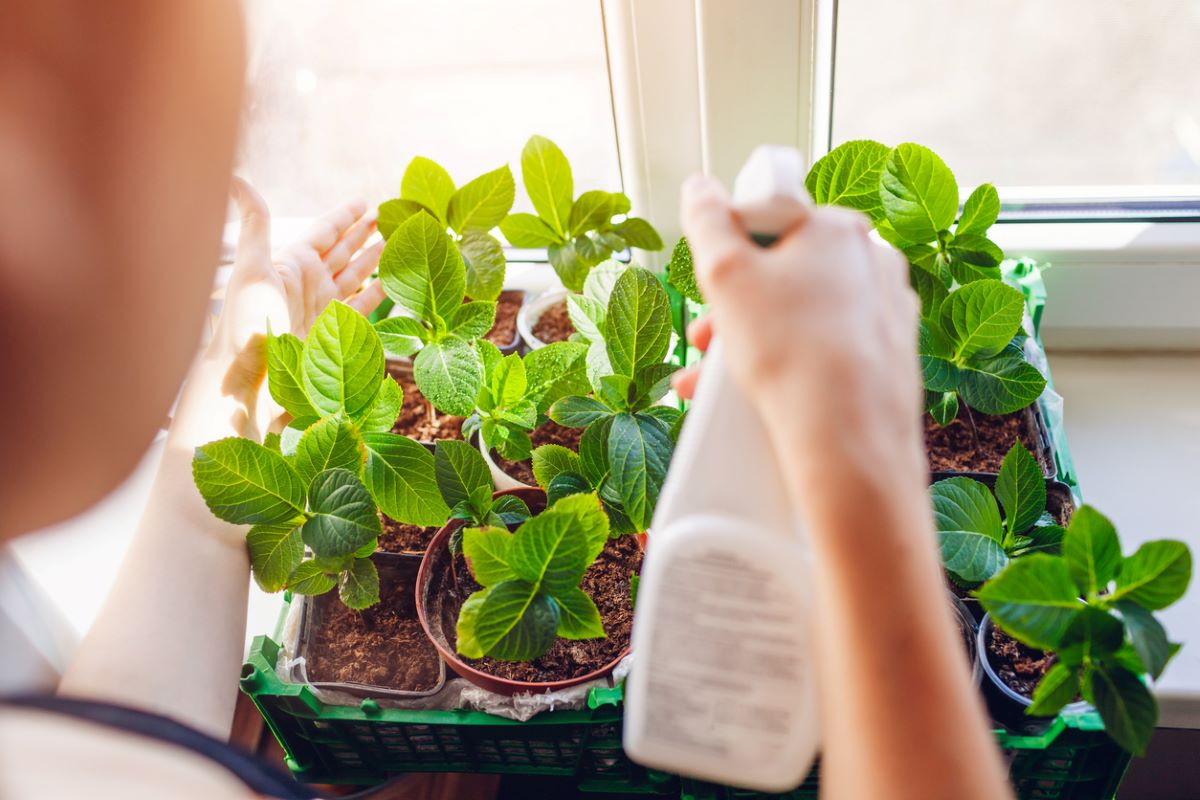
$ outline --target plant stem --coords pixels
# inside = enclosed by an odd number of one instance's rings
[[[965,411],[972,433],[975,445],[977,449],[981,448],[981,443],[971,409],[966,403],[962,403],[962,407]]]

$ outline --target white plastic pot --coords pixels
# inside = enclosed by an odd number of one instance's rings
[[[507,473],[495,462],[490,453],[490,449],[484,445],[482,436],[476,433],[473,438],[476,446],[481,453],[491,473],[494,486],[496,491],[520,488],[539,488],[535,486],[532,487],[516,479]]]
[[[1011,688],[996,672],[993,668],[988,657],[987,638],[992,625],[990,615],[985,614],[978,627],[976,642],[978,655],[978,661],[987,677],[1006,699],[1016,704],[1020,707],[1030,707],[1033,702],[1031,698],[1027,697]],[[1092,707],[1086,701],[1080,700],[1065,706],[1061,713],[1076,714],[1088,711]]]
[[[521,337],[530,350],[539,349],[547,345],[534,335],[533,329],[543,313],[550,308],[565,300],[571,293],[565,289],[560,289],[546,292],[531,300],[527,300],[518,313],[516,324]]]

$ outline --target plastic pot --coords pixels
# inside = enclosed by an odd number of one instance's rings
[[[1020,412],[1027,435],[1036,444],[1031,452],[1041,467],[1047,480],[1054,480],[1057,476],[1057,466],[1054,452],[1053,441],[1039,403],[1035,402]],[[981,480],[986,476],[996,477],[996,472],[937,470],[932,473],[935,480],[950,477],[963,475]]]
[[[438,658],[438,675],[435,685],[430,689],[409,690],[352,682],[312,681],[308,679],[307,668],[311,635],[322,623],[324,615],[330,606],[339,602],[336,591],[313,597],[300,596],[303,603],[297,647],[297,654],[301,659],[298,669],[300,677],[308,684],[318,688],[341,691],[359,697],[410,699],[430,696],[438,693],[443,688],[446,678],[444,658]],[[403,582],[415,586],[419,576],[420,556],[383,553],[376,553],[373,558],[380,575],[381,582],[388,581]]]
[[[977,659],[986,677],[985,691],[994,717],[1011,730],[1028,726],[1031,722],[1036,724],[1039,718],[1026,715],[1024,710],[1032,705],[1032,699],[1013,689],[998,674],[991,663],[987,646],[987,642],[992,626],[990,615],[985,614],[978,628],[976,639]],[[1067,705],[1063,710],[1066,713],[1080,713],[1089,709],[1091,705],[1081,700]]]
[[[544,347],[546,343],[537,338],[533,333],[533,329],[543,313],[552,307],[563,301],[572,293],[565,289],[561,289],[544,293],[531,300],[526,300],[517,316],[517,326],[518,332],[527,350],[535,350]]]
[[[520,326],[521,315],[528,300],[528,291],[514,289],[501,291],[500,300],[506,299],[519,298],[519,307],[516,314],[516,324],[512,340],[505,344],[495,343],[503,356],[520,351],[523,341],[523,337]]]
[[[608,675],[628,653],[628,648],[610,663],[597,670],[571,679],[545,682],[521,682],[495,676],[476,669],[465,662],[455,650],[440,614],[432,613],[432,599],[439,590],[450,569],[449,536],[466,523],[461,520],[451,520],[432,540],[418,571],[416,604],[418,617],[427,635],[437,649],[448,668],[461,677],[488,691],[503,695],[551,692],[586,683]],[[523,499],[535,515],[545,509],[546,495],[541,489],[522,488],[496,492],[495,497],[512,495]]]
[[[954,609],[955,619],[959,626],[970,665],[973,683],[978,686],[981,682],[982,674],[979,652],[977,646],[977,627],[976,620],[962,600],[953,594],[949,594]]]
[[[534,489],[539,488],[525,483],[510,475],[501,468],[492,457],[490,448],[484,445],[481,435],[477,431],[472,437],[471,441],[481,453],[490,471],[494,486],[497,490]]]

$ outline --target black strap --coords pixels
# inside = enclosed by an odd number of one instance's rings
[[[0,705],[60,714],[172,744],[200,755],[223,767],[240,779],[252,792],[280,800],[312,800],[322,795],[297,782],[286,772],[261,761],[251,753],[160,715],[102,702],[46,695],[0,696]]]

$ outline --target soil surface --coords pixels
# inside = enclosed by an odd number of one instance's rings
[[[633,535],[623,535],[607,542],[604,550],[587,571],[580,586],[597,604],[607,636],[603,639],[572,641],[559,638],[547,653],[532,662],[508,662],[487,658],[462,660],[467,664],[483,672],[506,679],[525,682],[545,682],[571,679],[602,669],[618,658],[629,646],[633,615],[630,599],[630,576],[641,571],[642,551]],[[444,598],[446,602],[438,611],[443,631],[452,638],[461,601],[480,588],[470,574],[461,556],[456,563],[459,585],[456,600],[447,587],[441,592],[435,587],[431,596]],[[453,580],[446,570],[442,579],[447,582]],[[448,644],[452,650],[456,643],[452,640]]]
[[[1057,659],[1054,654],[1027,647],[1006,634],[993,625],[988,632],[987,644],[988,658],[995,672],[1005,684],[1018,693],[1031,699],[1037,685]]]
[[[316,597],[313,619],[315,626],[306,654],[308,679],[314,682],[340,682],[364,684],[399,690],[428,691],[436,687],[440,672],[440,656],[425,634],[417,618],[415,603],[415,570],[380,568],[381,603],[363,611],[354,611],[344,607],[335,591]]]
[[[421,393],[410,374],[397,371],[389,371],[403,391],[403,404],[398,418],[391,431],[420,441],[427,442],[441,440],[462,439],[461,426],[466,418],[441,414],[432,408]]]
[[[927,413],[923,417],[927,453],[931,471],[998,472],[1004,457],[1015,441],[1020,440],[1046,472],[1048,467],[1043,461],[1041,449],[1033,439],[1027,425],[1024,411],[1007,415],[993,416],[967,411],[965,405],[960,405],[959,417],[942,429]]]
[[[381,551],[392,553],[424,553],[438,529],[437,527],[424,527],[401,523],[385,515],[379,514],[382,525],[382,532],[378,540],[378,546]]]
[[[565,299],[548,308],[539,316],[532,329],[535,336],[541,341],[546,344],[567,340],[576,330],[569,317],[566,300]]]
[[[524,301],[524,293],[517,291],[506,291],[499,294],[494,325],[483,338],[501,348],[514,346],[517,335],[516,317]]]
[[[531,440],[534,448],[547,444],[559,444],[577,452],[583,428],[567,428],[549,420],[544,424],[530,433]],[[522,461],[511,461],[501,458],[496,451],[492,449],[491,456],[497,465],[506,473],[517,480],[532,486],[537,486],[531,459]]]

